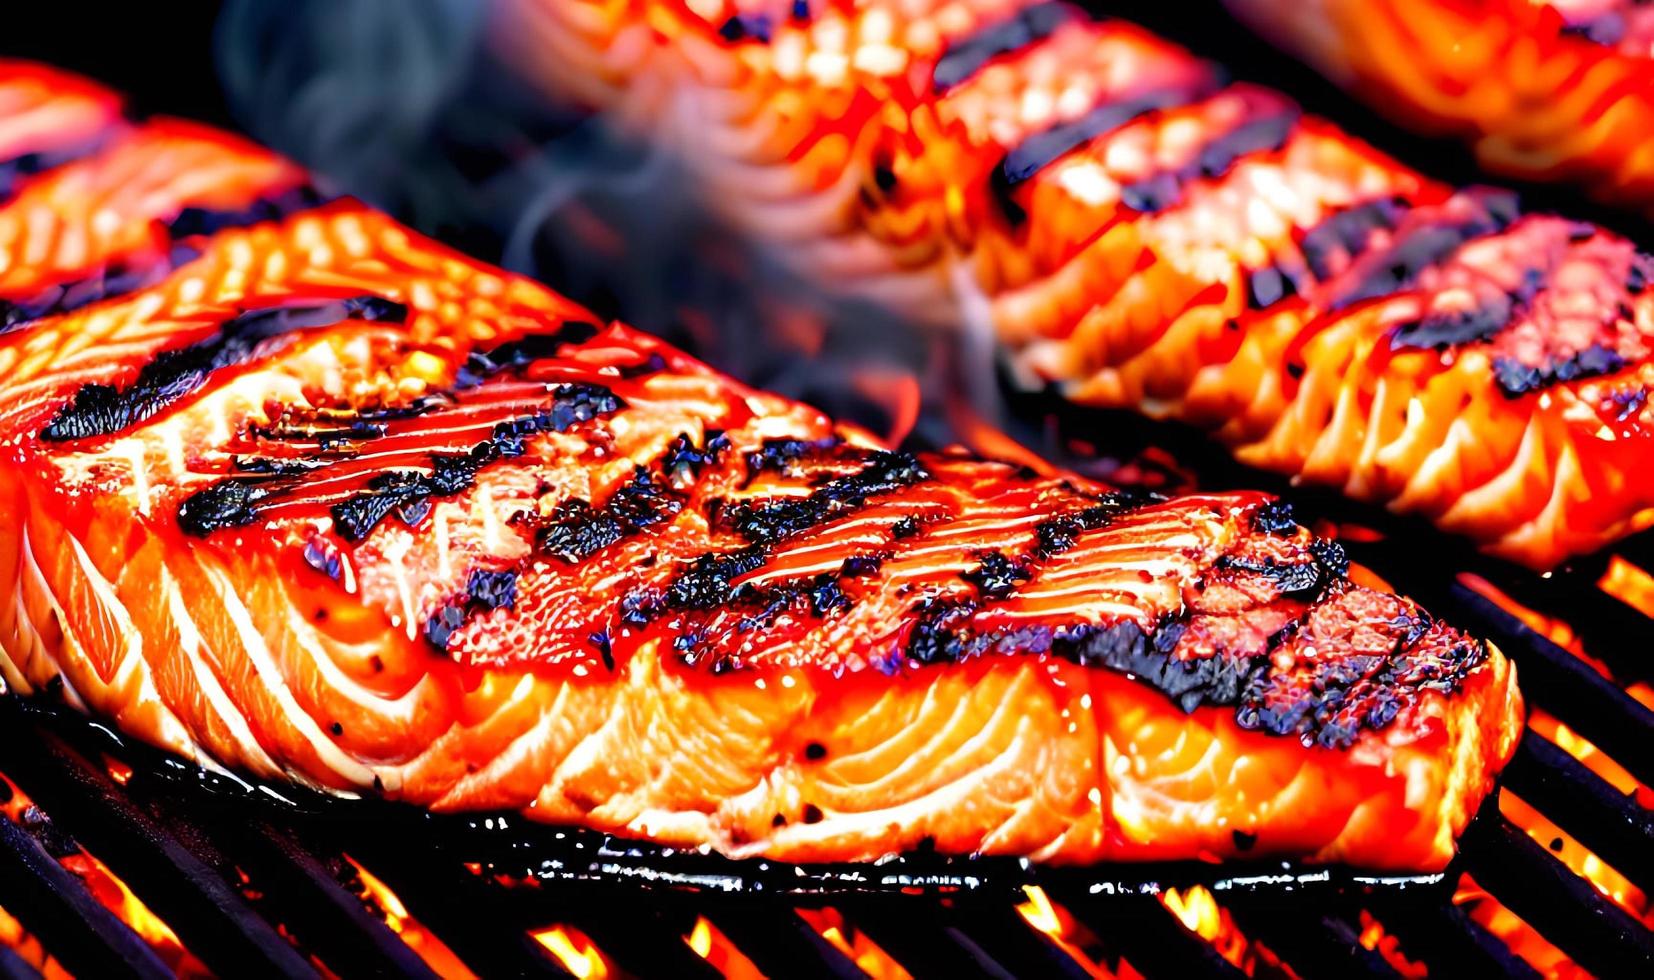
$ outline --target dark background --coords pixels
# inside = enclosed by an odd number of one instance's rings
[[[126,93],[136,113],[177,115],[225,126],[235,125],[217,82],[213,61],[213,28],[221,4],[207,0],[175,0],[165,3],[43,1],[29,4],[28,16],[11,19],[0,33],[0,56],[33,60],[78,72]],[[259,0],[278,4],[283,0]]]

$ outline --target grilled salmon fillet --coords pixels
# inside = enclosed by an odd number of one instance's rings
[[[1654,124],[1654,10],[1639,0],[1397,0],[1225,0],[1236,15],[1396,121],[1428,133],[1468,140],[1482,165],[1498,173],[1533,180],[1573,182],[1599,200],[1654,216],[1654,166],[1642,147]]]
[[[1073,401],[1190,421],[1215,433],[1245,462],[1425,517],[1502,555],[1544,568],[1654,523],[1654,482],[1644,478],[1654,446],[1654,298],[1646,291],[1651,260],[1625,240],[1590,224],[1520,210],[1512,195],[1484,188],[1454,189],[1413,172],[1262,87],[1225,81],[1214,67],[1133,26],[1035,0],[678,3],[674,0],[494,0],[496,48],[544,90],[604,110],[623,127],[669,147],[697,177],[707,202],[731,223],[785,252],[804,275],[891,305],[915,318],[996,336],[1026,384],[1054,386]]]
[[[239,203],[241,218],[182,238],[191,255],[147,285],[128,280],[94,303],[16,320],[0,345],[0,677],[14,694],[58,699],[202,763],[345,795],[378,795],[440,810],[496,809],[663,843],[795,861],[855,861],[921,847],[1062,862],[1281,855],[1385,869],[1438,869],[1514,746],[1523,710],[1508,660],[1403,598],[1351,582],[1342,548],[1305,531],[1281,502],[1249,492],[1158,499],[956,453],[899,453],[800,404],[752,390],[625,326],[604,324],[533,283],[468,260],[347,199],[258,219],[267,197]],[[0,219],[74,239],[99,224],[109,244],[163,233],[165,201],[236,199],[263,173],[268,194],[287,194],[285,164],[220,136],[135,123],[127,134],[19,182]],[[211,143],[237,164],[168,173],[158,162]],[[50,207],[71,172],[84,188],[109,188],[106,206]],[[32,288],[59,286],[85,263],[38,266]],[[140,202],[107,177],[137,170],[155,183]],[[21,271],[35,238],[23,235],[5,255]]]

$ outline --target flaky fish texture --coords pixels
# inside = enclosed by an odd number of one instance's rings
[[[623,325],[605,325],[534,283],[470,261],[347,199],[317,204],[292,167],[240,141],[173,123],[126,123],[80,83],[37,69],[0,66],[0,91],[34,121],[6,145],[13,159],[58,154],[17,179],[0,211],[12,315],[0,345],[0,673],[12,694],[57,699],[202,763],[345,795],[380,795],[437,810],[518,809],[533,818],[676,845],[801,861],[852,861],[930,846],[942,854],[1009,854],[1056,862],[1278,855],[1388,869],[1438,869],[1514,747],[1523,711],[1508,660],[1401,597],[1350,582],[1343,550],[1301,528],[1283,504],[1254,492],[1158,499],[968,456],[896,452],[799,404],[750,389]]]
[[[1654,523],[1654,408],[1654,299],[1646,290],[1653,261],[1624,239],[1587,223],[1520,211],[1513,195],[1484,188],[1456,189],[1420,176],[1265,88],[1225,81],[1216,68],[1125,22],[1092,19],[1067,4],[1021,0],[755,1],[683,4],[670,0],[494,0],[496,48],[544,91],[605,111],[621,128],[669,147],[698,178],[705,200],[730,223],[783,251],[801,272],[922,319],[997,337],[1026,383],[1053,386],[1072,401],[1184,420],[1212,431],[1245,462],[1424,517],[1501,555],[1544,568]],[[1413,81],[1416,64],[1404,55],[1386,62]],[[1298,23],[1301,5],[1281,3],[1282,17]],[[1429,6],[1396,1],[1345,7]],[[1499,70],[1525,71],[1513,56]]]

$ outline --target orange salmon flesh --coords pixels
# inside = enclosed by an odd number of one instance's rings
[[[112,96],[42,68],[0,64],[0,145],[18,165],[0,208],[0,310],[0,677],[11,694],[61,700],[197,762],[349,796],[378,795],[441,811],[496,809],[668,844],[795,861],[853,861],[929,846],[942,854],[1017,854],[1048,862],[1285,856],[1379,869],[1438,870],[1513,749],[1523,718],[1513,667],[1497,650],[1435,619],[1407,599],[1351,583],[1342,548],[1299,527],[1287,506],[1256,492],[1158,498],[952,452],[899,453],[800,404],[750,389],[625,326],[604,323],[532,282],[465,259],[349,199],[322,203],[295,168],[240,140],[176,122],[125,120]]]
[[[1243,462],[1425,518],[1500,555],[1543,569],[1654,524],[1654,405],[1654,259],[1603,227],[1523,210],[1507,191],[1450,187],[1414,172],[1265,88],[1226,81],[1217,68],[1135,26],[1046,0],[709,0],[494,0],[493,50],[547,96],[601,111],[619,129],[680,158],[713,213],[832,291],[875,301],[937,328],[997,340],[1016,378],[1086,406],[1132,409],[1208,429]],[[1461,8],[1544,6],[1388,0],[1234,1],[1278,8],[1278,18],[1323,41],[1322,13],[1407,83],[1428,87],[1438,76],[1396,52],[1424,51],[1458,70],[1440,88],[1473,99],[1510,73],[1539,84],[1583,78],[1565,98],[1491,98],[1535,130],[1556,131],[1559,113],[1585,114],[1646,172],[1641,126],[1619,111],[1648,101],[1647,67],[1639,95],[1602,106],[1628,86],[1562,52],[1537,67],[1525,37],[1501,46],[1453,25]],[[1525,143],[1510,151],[1526,160],[1545,156]],[[1570,4],[1622,6],[1630,0],[1570,0]]]

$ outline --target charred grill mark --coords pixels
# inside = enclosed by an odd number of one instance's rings
[[[219,529],[249,525],[258,519],[259,505],[281,486],[267,477],[235,477],[222,480],[190,495],[179,505],[177,518],[180,528],[187,534],[204,538]]]
[[[645,529],[670,520],[680,512],[686,501],[682,495],[657,481],[646,467],[636,467],[632,480],[615,491],[601,509],[594,509],[588,501],[574,498],[561,502],[551,516],[549,524],[536,533],[536,550],[571,564],[581,562],[604,548]]]
[[[153,416],[199,389],[217,371],[257,359],[270,342],[290,333],[329,326],[350,318],[399,322],[406,320],[406,307],[378,297],[366,296],[318,303],[290,302],[277,307],[245,313],[224,322],[212,337],[187,346],[161,352],[124,388],[95,383],[81,386],[70,404],[61,407],[39,436],[46,441],[66,441],[116,434]]]
[[[980,565],[961,573],[960,577],[975,587],[979,595],[987,599],[998,599],[1010,596],[1019,585],[1028,581],[1034,573],[1027,563],[1009,558],[1001,551],[988,551],[979,555]]]
[[[1133,677],[1158,689],[1188,713],[1204,704],[1223,706],[1238,705],[1257,675],[1268,673],[1269,657],[1236,658],[1217,653],[1207,656],[1182,659],[1171,656],[1187,627],[1183,621],[1171,618],[1146,631],[1134,621],[1123,621],[1104,627],[1081,627],[1056,638],[1051,647],[1056,654],[1086,667],[1104,667]]]
[[[604,387],[586,384],[566,384],[555,389],[551,405],[532,414],[497,424],[488,439],[473,446],[467,453],[430,455],[431,472],[398,471],[380,474],[369,480],[366,489],[330,507],[335,529],[346,541],[361,542],[393,510],[430,499],[457,495],[473,486],[479,470],[499,460],[520,456],[524,453],[523,440],[528,436],[549,431],[564,432],[580,424],[614,413],[624,407],[620,399]]]
[[[644,623],[660,611],[713,610],[729,601],[733,580],[761,568],[768,556],[768,550],[755,545],[732,552],[701,555],[680,572],[660,595],[633,593],[624,604],[631,622]]]
[[[9,199],[24,180],[91,156],[105,146],[115,130],[111,127],[96,134],[91,138],[69,146],[25,153],[0,161],[0,204]]]
[[[749,39],[768,44],[772,38],[773,26],[770,16],[766,13],[741,13],[729,17],[718,28],[719,35],[727,42],[736,43]]]
[[[703,445],[698,446],[686,435],[678,435],[660,460],[660,470],[667,482],[676,489],[682,490],[693,484],[707,467],[715,465],[730,445],[730,441],[724,431],[708,429],[705,435]]]
[[[1063,156],[1091,140],[1155,110],[1177,107],[1209,94],[1212,84],[1158,91],[1117,102],[1108,102],[1098,106],[1079,118],[1033,134],[1008,151],[1000,165],[992,170],[989,177],[989,191],[1012,226],[1021,226],[1027,215],[1012,196],[1017,187]]]
[[[765,472],[774,472],[793,477],[802,477],[805,472],[800,462],[834,458],[837,450],[844,445],[842,437],[835,435],[816,440],[784,439],[770,439],[763,442],[759,450],[748,452],[745,458],[747,473],[749,480]]]
[[[1467,202],[1469,215],[1420,223],[1400,231],[1383,253],[1383,261],[1375,261],[1369,272],[1330,296],[1327,310],[1336,311],[1363,301],[1391,296],[1412,286],[1423,271],[1448,259],[1469,241],[1499,232],[1510,226],[1519,216],[1517,197],[1511,192],[1476,188],[1454,195],[1453,200]]]
[[[1363,203],[1336,211],[1302,233],[1299,247],[1311,274],[1318,280],[1328,279],[1337,272],[1336,260],[1339,254],[1352,259],[1362,253],[1374,232],[1394,230],[1411,208],[1413,203],[1403,197],[1392,197]]]
[[[1343,548],[1335,542],[1317,539],[1310,547],[1309,562],[1282,562],[1271,559],[1253,559],[1229,555],[1221,556],[1214,567],[1221,570],[1230,570],[1261,576],[1271,581],[1281,595],[1309,602],[1317,601],[1330,588],[1346,577],[1349,563]]]
[[[441,653],[447,653],[450,639],[475,615],[501,608],[514,608],[517,600],[517,573],[513,570],[501,570],[473,569],[469,574],[464,593],[450,599],[442,605],[422,624],[421,631],[428,644]]]
[[[1511,323],[1517,309],[1516,300],[1508,294],[1498,293],[1485,299],[1469,309],[1432,313],[1416,321],[1400,325],[1390,334],[1390,346],[1392,350],[1421,349],[1441,350],[1491,339]]]
[[[1139,508],[1164,499],[1158,495],[1134,490],[1108,492],[1097,499],[1097,503],[1080,511],[1064,514],[1041,521],[1035,528],[1035,543],[1030,556],[1035,562],[1041,562],[1072,548],[1081,534],[1105,527],[1116,518]]]
[[[1427,642],[1433,624],[1421,614],[1421,618],[1391,625],[1406,631],[1398,637],[1396,656],[1353,655],[1317,664],[1311,683],[1306,686],[1299,679],[1263,670],[1251,672],[1235,710],[1239,726],[1282,736],[1297,735],[1304,744],[1342,750],[1351,747],[1363,730],[1379,730],[1394,720],[1409,699],[1421,692],[1457,693],[1471,672],[1487,659],[1488,650],[1484,642],[1462,637],[1433,645]]]
[[[1044,2],[1025,7],[1010,17],[981,27],[972,33],[949,44],[934,67],[932,81],[933,92],[940,93],[967,80],[996,58],[1025,49],[1048,37],[1063,25],[1078,18],[1079,12],[1063,2]]]
[[[247,437],[261,440],[286,443],[315,443],[317,455],[325,456],[353,448],[356,443],[380,438],[385,435],[391,422],[416,417],[455,406],[456,401],[451,393],[436,390],[402,405],[373,405],[298,409],[284,406],[280,415],[268,425],[249,425]],[[324,464],[320,459],[279,459],[264,457],[238,457],[238,467],[250,470],[267,466],[295,466],[313,468]]]
[[[196,236],[211,235],[226,229],[246,227],[264,222],[280,220],[298,212],[322,205],[330,200],[311,184],[302,184],[258,199],[247,207],[239,209],[216,209],[193,206],[183,207],[167,225],[169,236],[175,240]]]
[[[1294,108],[1247,122],[1210,139],[1194,160],[1182,167],[1161,171],[1125,186],[1121,192],[1121,200],[1126,206],[1143,213],[1158,213],[1181,203],[1185,187],[1198,178],[1214,179],[1224,176],[1240,158],[1254,153],[1278,151],[1286,142],[1300,117],[1300,112]]]
[[[489,379],[505,372],[521,369],[536,361],[556,357],[565,346],[580,346],[599,335],[601,328],[594,324],[583,321],[567,321],[550,333],[534,333],[503,343],[484,351],[472,351],[456,373],[455,390],[466,390],[477,387]]]
[[[1585,349],[1565,358],[1548,357],[1536,365],[1525,364],[1513,357],[1497,357],[1493,362],[1494,378],[1505,397],[1514,399],[1555,384],[1614,373],[1624,368],[1628,362],[1618,352],[1602,344],[1593,344]]]
[[[102,300],[119,297],[153,285],[175,269],[199,257],[199,251],[184,245],[174,245],[167,255],[138,255],[106,263],[101,270],[78,279],[49,285],[27,298],[0,299],[0,334],[8,333],[46,317],[68,313]]]
[[[1257,508],[1251,518],[1251,527],[1258,532],[1277,537],[1290,537],[1295,535],[1300,525],[1294,513],[1293,506],[1288,502],[1280,500],[1273,500]]]
[[[910,454],[870,450],[862,468],[850,474],[830,480],[806,496],[737,503],[722,509],[718,516],[718,524],[734,531],[754,544],[770,545],[865,507],[871,498],[931,479],[930,473]]]
[[[99,271],[75,280],[49,285],[30,298],[0,299],[0,335],[43,318],[68,313],[100,301],[124,296],[155,284],[176,269],[198,258],[200,251],[181,240],[230,228],[276,220],[324,201],[320,194],[307,185],[259,200],[245,209],[232,211],[185,207],[165,226],[171,246],[164,254],[134,255],[109,261]]]

